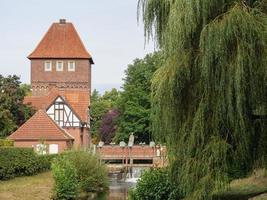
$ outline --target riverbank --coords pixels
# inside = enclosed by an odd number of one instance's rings
[[[0,200],[30,200],[49,200],[51,196],[51,192],[53,185],[53,180],[51,172],[46,172],[34,176],[24,177],[19,177],[6,181],[0,181]],[[233,200],[247,200],[250,196],[254,200],[260,200],[267,199],[267,194],[262,193],[267,193],[267,177],[263,175],[252,175],[251,177],[243,179],[234,180],[231,184],[229,189],[225,192],[219,195],[222,199]],[[118,185],[122,189],[121,192],[126,199],[126,194],[125,190],[122,186]],[[117,188],[112,186],[110,192]],[[111,181],[116,179],[111,177]],[[118,197],[119,200],[122,195],[121,194]],[[114,193],[114,200],[116,197]]]
[[[44,172],[46,173],[41,173],[37,175],[33,176],[18,177],[10,180],[4,181],[0,181],[0,200],[49,200],[52,195],[52,188],[54,183],[53,178],[51,172]],[[126,199],[127,195],[128,188],[130,185],[129,183],[123,184],[122,182],[118,182],[116,176],[109,176],[110,184],[109,193],[100,195],[101,196],[93,198],[96,200],[105,200],[110,198],[118,200],[122,200]],[[91,195],[94,196],[96,195]]]
[[[260,200],[267,199],[267,178],[266,171],[264,170],[258,170],[254,172],[254,174],[249,177],[241,179],[237,179],[232,181],[228,190],[223,192],[223,193],[218,194],[220,200],[251,200]]]

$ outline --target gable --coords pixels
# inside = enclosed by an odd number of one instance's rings
[[[89,98],[90,94],[89,91],[81,90],[71,90],[71,89],[64,91],[60,91],[56,88],[53,88],[47,95],[43,96],[26,96],[24,99],[24,103],[30,105],[34,107],[38,110],[39,109],[43,109],[48,110],[51,106],[52,104],[59,96],[64,97],[64,101],[73,109],[71,109],[75,114],[83,123],[87,123],[89,120],[89,111],[88,107],[90,103],[90,99]]]
[[[33,116],[20,127],[13,133],[8,137],[9,139],[18,140],[38,140],[42,139],[47,140],[68,140],[73,139],[73,137],[69,135],[66,131],[58,126],[47,114],[44,110],[38,110]]]
[[[81,121],[78,117],[74,112],[73,110],[66,102],[63,98],[59,96],[56,99],[52,104],[47,110],[46,112],[48,116],[52,118],[59,126],[64,127],[80,127],[81,125]]]

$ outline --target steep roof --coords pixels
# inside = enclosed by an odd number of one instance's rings
[[[23,99],[25,104],[29,104],[37,109],[48,109],[49,106],[55,101],[58,96],[60,96],[64,99],[77,115],[83,122],[87,122],[88,120],[88,107],[90,102],[89,101],[89,91],[81,90],[67,90],[61,91],[56,88],[52,88],[48,95],[44,96],[27,96]]]
[[[86,49],[81,40],[75,28],[72,23],[66,23],[64,19],[63,22],[57,23],[53,23],[36,48],[28,57],[29,59],[40,58],[73,58],[88,59],[92,60],[91,56]]]
[[[34,115],[19,128],[7,138],[14,140],[38,140],[42,139],[47,140],[73,140],[74,138],[64,130],[57,125],[46,113],[44,110],[38,110]]]

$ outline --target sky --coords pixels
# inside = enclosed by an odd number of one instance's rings
[[[30,61],[26,58],[35,48],[53,22],[57,22],[62,18],[73,23],[87,49],[93,57],[95,64],[92,68],[92,88],[96,89],[102,93],[106,90],[109,90],[114,87],[119,89],[123,82],[124,72],[127,68],[127,65],[132,63],[135,58],[143,58],[146,54],[154,51],[153,41],[145,45],[144,39],[143,26],[142,22],[137,23],[137,4],[138,0],[0,0],[0,72],[3,76],[14,74],[18,75],[23,83],[30,83]]]

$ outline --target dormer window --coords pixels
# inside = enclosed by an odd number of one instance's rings
[[[68,71],[75,71],[75,62],[73,61],[69,61],[68,64]]]
[[[63,61],[57,61],[56,64],[56,70],[59,71],[63,71]]]
[[[52,62],[50,61],[45,61],[44,66],[44,70],[47,71],[52,71]]]

